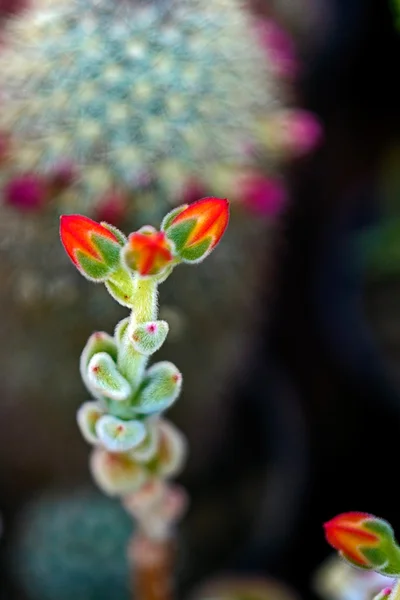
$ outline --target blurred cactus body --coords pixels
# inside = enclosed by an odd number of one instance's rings
[[[126,546],[132,531],[132,521],[119,504],[110,500],[95,490],[83,488],[72,493],[48,492],[31,502],[23,512],[13,547],[13,569],[16,581],[25,591],[31,600],[69,600],[73,598],[84,598],[88,600],[104,600],[113,597],[123,600],[130,597],[128,585],[128,568],[126,556]]]
[[[138,3],[110,0],[78,0],[68,2],[46,1],[10,24],[8,35],[9,48],[2,54],[0,83],[3,96],[0,118],[0,128],[13,133],[10,170],[22,170],[47,173],[69,159],[80,166],[76,188],[60,198],[62,209],[92,213],[102,195],[115,186],[134,196],[129,205],[139,204],[144,220],[160,217],[165,210],[158,197],[174,202],[182,184],[191,177],[198,176],[208,185],[215,184],[215,167],[234,168],[251,166],[247,148],[264,148],[263,130],[258,123],[276,103],[277,88],[268,78],[262,54],[245,13],[234,0],[220,0],[212,5],[198,0],[186,0],[157,3]],[[145,191],[155,186],[158,193],[150,196]]]
[[[279,139],[286,86],[281,86],[265,48],[261,47],[251,16],[237,0],[173,0],[155,1],[111,0],[39,0],[7,24],[0,60],[0,260],[2,335],[10,344],[1,354],[3,370],[3,411],[8,419],[18,419],[29,407],[29,437],[35,439],[46,468],[58,470],[59,460],[65,461],[65,443],[85,471],[85,454],[71,421],[65,419],[81,402],[83,389],[75,375],[75,360],[86,337],[99,326],[109,332],[123,313],[95,285],[91,290],[72,272],[57,240],[59,214],[77,212],[116,223],[131,231],[145,224],[157,224],[171,206],[209,195],[228,197],[235,204],[225,245],[207,264],[189,272],[184,268],[175,275],[173,288],[167,281],[161,292],[163,310],[160,317],[170,323],[169,339],[160,353],[178,363],[185,374],[185,400],[174,419],[187,433],[191,444],[192,466],[213,449],[212,436],[219,440],[221,432],[209,425],[210,409],[216,419],[221,406],[216,398],[233,390],[250,341],[257,331],[267,250],[274,238],[272,225],[284,205],[285,195],[281,180],[281,164],[291,152],[290,125],[284,124],[283,141]],[[33,459],[23,426],[11,435],[0,423],[0,433],[8,444],[7,461],[27,447],[24,465]],[[266,218],[255,217],[245,210],[246,201]]]

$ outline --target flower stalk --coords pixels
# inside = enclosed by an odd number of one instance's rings
[[[150,357],[162,346],[168,334],[168,323],[158,319],[158,287],[180,263],[197,263],[203,261],[220,241],[228,223],[229,209],[227,199],[207,198],[179,207],[164,218],[159,232],[148,225],[126,237],[114,227],[105,223],[97,223],[77,214],[61,217],[60,236],[68,256],[81,273],[91,281],[103,283],[113,298],[132,312],[116,326],[113,337],[103,331],[92,334],[82,352],[80,366],[83,381],[95,400],[82,404],[76,419],[83,436],[94,447],[90,461],[93,478],[106,494],[120,497],[126,509],[136,521],[137,529],[128,550],[133,575],[135,600],[172,600],[173,584],[174,531],[187,506],[187,497],[184,490],[170,483],[170,479],[178,475],[184,464],[187,445],[184,437],[164,416],[165,411],[178,399],[182,384],[182,375],[172,363],[164,361],[148,366]]]

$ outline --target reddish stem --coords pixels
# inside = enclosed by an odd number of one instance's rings
[[[173,600],[174,596],[174,587],[173,583],[175,555],[175,546],[174,541],[170,539],[164,540],[153,540],[144,536],[143,534],[138,533],[133,536],[128,548],[128,556],[132,578],[131,582],[132,586],[133,600]]]

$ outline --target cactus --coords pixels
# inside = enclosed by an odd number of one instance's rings
[[[12,571],[17,583],[32,600],[51,600],[56,597],[60,600],[68,600],[74,597],[90,600],[105,600],[115,595],[119,600],[126,600],[130,597],[128,583],[128,566],[126,558],[126,546],[132,533],[133,527],[132,521],[120,505],[92,488],[79,488],[71,492],[60,490],[49,490],[30,501],[21,514],[11,548]]]
[[[220,393],[229,394],[244,364],[244,352],[256,334],[262,309],[258,299],[267,250],[274,241],[274,224],[286,201],[282,175],[283,160],[298,153],[298,126],[292,117],[297,111],[283,107],[288,88],[275,75],[269,53],[259,45],[251,17],[236,0],[166,0],[162,2],[39,0],[8,24],[0,60],[0,185],[2,200],[0,207],[0,276],[3,283],[0,298],[3,321],[3,336],[11,345],[1,355],[4,375],[3,394],[12,400],[11,411],[19,411],[18,403],[32,406],[31,436],[42,438],[43,412],[52,423],[65,423],[64,415],[71,412],[71,403],[78,405],[82,392],[74,374],[73,358],[85,335],[94,328],[109,327],[123,313],[106,303],[98,288],[83,291],[82,283],[71,273],[58,246],[54,227],[59,214],[77,212],[135,230],[141,222],[155,225],[172,206],[209,194],[228,195],[235,205],[226,245],[211,259],[207,271],[201,266],[193,273],[176,273],[174,287],[167,281],[163,289],[163,310],[159,320],[168,319],[171,331],[167,341],[168,355],[185,370],[188,407],[177,415],[193,443],[193,468],[207,457],[205,446],[212,453],[212,439],[204,443],[204,431],[213,434],[208,422],[209,407],[221,411]],[[58,463],[56,444],[51,442],[37,461]],[[62,377],[63,385],[56,409],[50,392]],[[54,345],[54,330],[67,343]],[[50,371],[45,357],[55,357]],[[258,211],[255,217],[245,207]],[[29,469],[30,451],[25,463]]]

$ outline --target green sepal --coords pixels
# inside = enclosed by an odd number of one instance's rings
[[[143,423],[137,420],[123,420],[111,415],[104,415],[96,422],[96,432],[99,439],[103,446],[110,452],[127,452],[140,445],[146,437],[146,429]]]
[[[182,212],[187,209],[189,205],[185,204],[175,208],[165,215],[162,221],[160,229],[163,231],[165,231],[170,227],[171,223],[175,217],[176,217]]]
[[[89,386],[87,375],[88,373],[88,366],[91,359],[94,355],[100,352],[104,352],[110,355],[113,361],[117,362],[118,353],[118,349],[116,344],[114,338],[105,332],[94,332],[89,338],[81,354],[80,361],[80,370],[81,376],[86,386]]]
[[[178,258],[174,256],[174,258],[173,262],[169,265],[160,273],[156,275],[152,275],[151,278],[154,282],[158,285],[166,281],[166,280],[171,274],[176,265],[180,262]],[[139,279],[142,276],[138,275]]]
[[[90,257],[79,249],[75,251],[75,256],[82,274],[88,279],[95,282],[102,282],[106,281],[109,276],[112,272],[113,268],[106,264]]]
[[[166,230],[166,234],[168,238],[172,241],[174,245],[175,252],[179,257],[181,254],[181,250],[185,245],[190,235],[197,223],[196,219],[187,219],[177,224],[172,226],[171,226]]]
[[[153,414],[162,412],[171,406],[179,396],[182,384],[182,375],[172,363],[164,361],[154,365],[146,372],[139,390],[134,399],[133,405],[138,414]]]
[[[371,564],[373,569],[382,573],[386,573],[389,566],[388,562],[389,558],[386,553],[382,548],[364,548],[364,547],[360,550],[365,557]],[[387,574],[392,574],[391,572]]]
[[[212,238],[207,238],[199,243],[184,249],[180,251],[179,256],[183,262],[188,263],[199,263],[208,256],[210,247],[212,243]]]
[[[84,402],[79,409],[77,413],[77,420],[79,428],[85,440],[92,444],[98,443],[98,439],[96,431],[96,424],[101,417],[103,416],[104,412],[100,404],[96,402]]]
[[[130,333],[130,340],[135,350],[141,354],[149,356],[156,352],[163,344],[167,336],[169,329],[168,322],[161,320],[156,321],[151,321],[139,324]]]
[[[105,263],[113,270],[117,269],[120,264],[120,252],[122,246],[104,236],[93,233],[91,238],[96,247],[99,251]]]
[[[369,565],[362,565],[355,561],[345,553],[341,551],[339,553],[342,558],[344,559],[353,566],[362,570],[369,571],[373,570],[373,567]]]
[[[119,372],[115,363],[109,354],[101,352],[94,355],[90,361],[87,370],[87,380],[89,385],[89,389],[98,394],[115,401],[123,401],[128,399],[132,393],[131,387],[129,383]]]
[[[133,301],[134,285],[132,275],[121,266],[115,271],[114,271],[105,283],[106,288],[112,297],[121,305],[129,308],[133,308]]]
[[[105,222],[101,222],[100,224],[114,234],[121,246],[125,245],[127,241],[127,237],[116,227]]]
[[[395,542],[394,537],[394,531],[390,524],[386,521],[375,517],[375,518],[366,520],[364,525],[367,530],[379,535],[381,539],[382,537],[387,543],[391,544]]]
[[[373,548],[359,548],[370,563],[371,562],[374,570],[384,575],[400,577],[400,550],[395,539],[393,529],[389,523],[382,519],[375,518],[366,521],[364,527],[369,531],[379,536],[380,540],[379,547]]]

